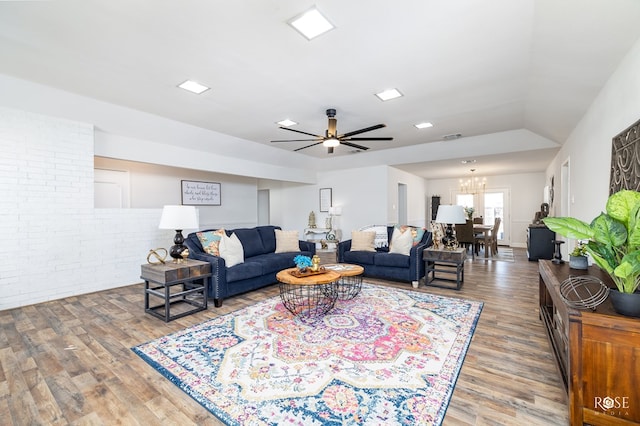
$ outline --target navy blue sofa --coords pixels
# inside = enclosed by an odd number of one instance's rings
[[[234,232],[243,245],[245,259],[243,263],[227,268],[223,258],[209,254],[204,251],[196,233],[190,233],[184,241],[189,250],[189,258],[210,262],[212,275],[208,280],[208,297],[214,299],[214,306],[221,307],[224,298],[257,289],[277,282],[275,275],[281,270],[296,266],[293,260],[296,255],[314,256],[316,247],[314,242],[299,241],[300,252],[275,253],[276,245],[275,230],[281,227],[268,225],[251,228],[242,228],[224,231],[229,237]],[[206,230],[200,232],[215,231],[213,230]]]
[[[425,265],[422,259],[422,254],[424,249],[432,245],[432,233],[429,231],[425,231],[423,236],[419,243],[412,247],[409,256],[397,253],[389,253],[389,249],[388,245],[384,247],[377,247],[375,252],[365,251],[351,251],[351,240],[341,241],[338,245],[338,262],[343,263],[357,264],[364,268],[364,276],[386,279],[397,281],[411,282],[413,286],[417,288],[420,280],[425,276]],[[388,241],[391,241],[394,226],[387,226]]]

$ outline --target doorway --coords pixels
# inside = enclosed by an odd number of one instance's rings
[[[262,190],[258,190],[257,205],[257,225],[259,226],[270,225],[270,193],[268,189],[264,189]]]
[[[474,194],[458,193],[455,194],[456,204],[465,207],[472,207],[474,210],[474,217],[478,217],[482,216],[484,225],[492,225],[497,217],[501,218],[501,222],[498,234],[498,245],[510,245],[510,231],[509,214],[510,196],[509,189],[503,188],[488,189],[483,193]]]
[[[403,225],[408,223],[407,206],[407,184],[398,183],[398,224]]]

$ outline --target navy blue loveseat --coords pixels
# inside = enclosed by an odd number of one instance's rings
[[[281,270],[295,266],[293,259],[298,254],[312,257],[315,253],[315,242],[299,241],[300,252],[275,253],[276,245],[275,230],[281,228],[276,226],[260,226],[253,228],[242,228],[231,230],[224,230],[228,237],[235,233],[243,245],[245,259],[243,263],[227,268],[224,258],[209,254],[204,251],[196,233],[190,233],[184,241],[189,250],[189,258],[210,262],[212,275],[209,279],[208,286],[208,297],[214,299],[214,306],[220,307],[224,298],[260,288],[277,282],[275,275]],[[215,231],[213,230],[206,230],[199,232]]]
[[[425,276],[425,265],[422,259],[422,254],[424,249],[432,245],[432,233],[425,230],[424,234],[419,242],[411,248],[409,256],[397,253],[389,253],[389,246],[377,247],[375,252],[367,251],[351,251],[351,240],[342,241],[338,245],[338,262],[345,263],[358,264],[364,268],[364,276],[407,282],[411,282],[413,286],[417,288],[421,279]],[[387,241],[391,241],[394,226],[387,226]]]

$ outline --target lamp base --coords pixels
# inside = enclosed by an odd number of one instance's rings
[[[452,224],[447,224],[447,226],[445,230],[445,235],[442,239],[443,248],[452,250],[457,248],[458,244],[456,239],[453,234],[453,231]]]
[[[170,248],[169,253],[172,258],[174,263],[178,263],[182,262],[184,258],[183,258],[182,254],[187,248],[184,244],[184,238],[182,234],[182,230],[176,230],[176,234],[174,238],[174,245]]]

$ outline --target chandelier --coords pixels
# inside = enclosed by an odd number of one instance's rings
[[[460,193],[472,194],[474,195],[484,193],[486,184],[486,178],[481,178],[474,175],[476,169],[470,169],[471,173],[471,177],[467,179],[460,179]]]

